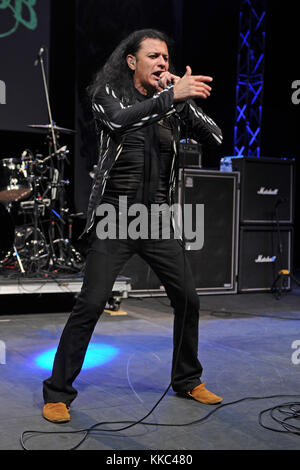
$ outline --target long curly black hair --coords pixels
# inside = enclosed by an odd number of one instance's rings
[[[135,55],[138,51],[143,40],[147,38],[156,39],[160,40],[166,43],[169,51],[169,69],[171,73],[175,73],[171,58],[173,51],[174,41],[163,32],[153,29],[145,29],[135,31],[125,38],[120,43],[110,56],[103,67],[97,72],[92,82],[87,89],[88,95],[92,101],[101,88],[107,84],[111,86],[118,97],[126,105],[131,104],[136,101],[133,77],[133,71],[127,66],[126,57],[130,54]]]

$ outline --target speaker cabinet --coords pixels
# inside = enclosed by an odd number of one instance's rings
[[[198,294],[225,293],[237,293],[237,282],[238,226],[237,222],[239,202],[239,172],[223,173],[218,171],[202,170],[189,168],[180,170],[178,190],[176,202],[181,208],[184,196],[184,204],[190,206],[189,218],[184,218],[185,226],[181,228],[186,236],[186,254],[191,266],[194,276]],[[150,296],[165,295],[164,289],[159,280],[148,265],[136,255],[124,267],[121,274],[131,278],[132,289],[128,295]],[[193,233],[197,234],[194,238],[189,236]],[[180,224],[182,219],[176,220]]]
[[[291,226],[287,227],[281,226],[278,228],[267,226],[242,226],[240,229],[239,246],[239,259],[238,292],[261,291],[267,291],[271,290],[273,282],[277,278],[278,272],[282,269],[292,270],[292,246],[293,230]],[[288,279],[287,289],[290,289],[290,279]]]
[[[286,159],[261,157],[243,157],[239,158],[232,158],[232,170],[240,172],[241,184],[240,201],[240,224],[276,224],[278,219],[278,223],[287,225],[293,223],[294,215],[294,194],[295,168],[294,161]]]

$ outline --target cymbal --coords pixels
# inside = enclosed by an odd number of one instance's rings
[[[55,131],[67,134],[74,134],[77,132],[74,130],[69,129],[61,127],[60,127],[54,124],[53,127],[54,131]],[[51,125],[49,124],[44,125],[40,124],[32,124],[27,126],[30,127],[35,128],[47,131],[50,131],[51,129]]]

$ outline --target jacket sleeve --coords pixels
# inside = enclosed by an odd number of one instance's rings
[[[218,145],[222,144],[223,138],[221,129],[217,125],[210,117],[205,114],[201,108],[197,106],[193,100],[188,100],[188,101],[175,105],[177,115],[183,123],[183,127],[185,130],[186,137],[194,138],[198,143],[205,143],[209,145]]]
[[[156,94],[151,98],[142,101],[129,106],[124,106],[121,100],[115,94],[108,84],[98,94],[93,101],[92,106],[94,117],[98,121],[112,132],[123,134],[133,131],[144,126],[149,125],[173,114],[176,110],[173,104],[173,85],[167,88],[161,92]]]

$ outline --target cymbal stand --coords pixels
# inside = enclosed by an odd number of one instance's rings
[[[38,57],[38,61],[40,65],[41,69],[44,88],[49,118],[51,138],[52,140],[49,139],[49,154],[57,155],[57,137],[54,129],[54,125],[50,103],[48,86],[45,71],[44,63],[43,58],[44,48],[42,47],[39,52]],[[56,258],[54,253],[52,241],[51,237],[54,237],[53,228],[54,223],[53,217],[53,213],[50,206],[50,231],[49,229],[51,252],[52,250],[51,256],[52,260],[49,261],[56,262]],[[57,182],[57,173],[52,164],[51,169],[51,180],[52,188],[56,186]],[[53,202],[56,198],[56,191],[51,191],[51,205],[53,205]]]
[[[51,156],[50,160],[53,162],[53,157],[57,157],[58,169],[56,169],[52,164],[51,189],[50,221],[49,238],[50,236],[51,256],[54,267],[56,266],[60,268],[73,263],[73,254],[71,258],[66,255],[66,244],[70,245],[70,241],[64,237],[64,229],[67,225],[65,218],[69,210],[64,207],[65,203],[65,186],[70,183],[64,180],[64,161],[67,160],[66,155],[68,152],[65,147],[65,150],[59,149],[57,144],[59,137],[58,131],[53,120],[45,71],[43,57],[44,48],[41,48],[38,57],[41,68],[45,93],[49,118],[50,127],[49,146],[49,157]],[[60,239],[55,240],[55,225],[58,229]],[[57,242],[59,252],[59,256],[57,258],[54,245]],[[70,246],[67,251],[68,253],[72,253],[73,251],[80,257],[78,253]],[[58,211],[55,210],[55,203],[58,202]]]
[[[59,223],[59,231],[63,239],[63,227],[66,223],[64,220],[63,216],[64,192],[62,191],[64,167],[63,163],[65,155],[58,151],[57,143],[59,135],[56,133],[55,124],[53,120],[49,96],[49,92],[46,77],[43,56],[44,48],[41,48],[38,57],[41,68],[42,75],[45,94],[49,118],[50,127],[49,150],[49,156],[52,155],[56,156],[58,160],[58,171],[52,164],[51,169],[51,185],[52,189],[51,191],[50,222],[50,229],[49,231],[52,260],[55,266],[57,260],[53,244],[55,234],[54,225]],[[63,251],[61,246],[59,244],[59,259],[63,261]],[[53,207],[58,199],[59,211],[55,211],[54,207]]]
[[[45,94],[48,112],[49,118],[50,128],[52,139],[53,146],[55,154],[57,151],[57,141],[55,132],[54,127],[54,123],[53,121],[51,108],[50,104],[49,93],[46,76],[43,58],[44,48],[41,48],[41,49],[38,55],[38,60],[40,64],[41,68],[42,75]]]

